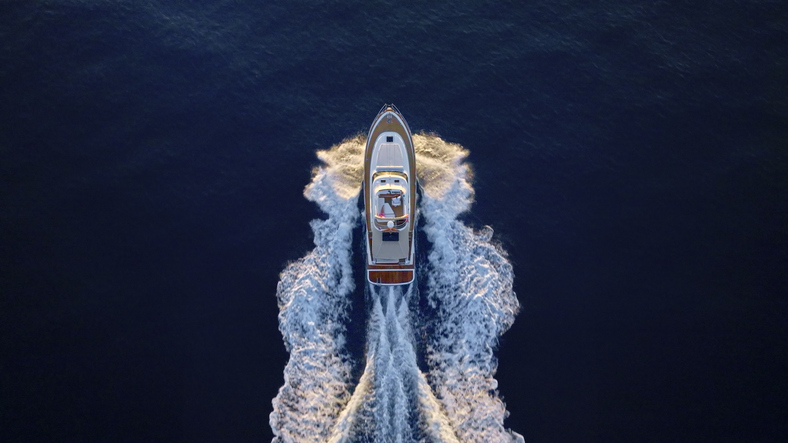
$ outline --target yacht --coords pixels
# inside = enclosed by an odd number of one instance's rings
[[[407,123],[398,109],[393,105],[384,105],[370,127],[365,151],[363,187],[365,214],[365,243],[367,255],[366,270],[368,282],[379,285],[395,285],[411,283],[415,277],[415,237],[417,189],[415,156],[411,133]]]

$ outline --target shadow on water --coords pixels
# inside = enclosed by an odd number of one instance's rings
[[[349,315],[349,323],[347,327],[347,350],[353,363],[351,379],[354,384],[358,384],[366,363],[366,349],[367,345],[366,334],[368,318],[366,294],[364,232],[363,219],[354,227],[353,234],[354,242],[357,246],[352,254],[352,265],[355,288],[351,294],[351,303]],[[357,207],[360,212],[364,210],[363,206],[362,191],[358,198]]]

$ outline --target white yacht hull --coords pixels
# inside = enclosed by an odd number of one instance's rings
[[[364,164],[364,192],[367,260],[366,265],[367,280],[374,284],[385,285],[407,284],[415,280],[415,233],[417,196],[416,191],[417,186],[415,156],[410,129],[399,111],[392,105],[386,105],[381,110],[371,126],[368,134]]]

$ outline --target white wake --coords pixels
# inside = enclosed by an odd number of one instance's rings
[[[428,319],[432,336],[416,341],[414,326],[419,295],[416,285],[383,288],[367,284],[368,320],[365,370],[358,381],[351,380],[352,363],[345,349],[345,326],[354,285],[351,262],[353,250],[352,231],[358,223],[357,200],[362,176],[364,139],[360,136],[317,154],[325,164],[317,169],[305,191],[306,198],[317,203],[329,219],[312,221],[316,249],[283,270],[278,289],[280,329],[291,357],[285,368],[285,382],[274,400],[270,423],[275,435],[274,442],[478,442],[523,441],[521,436],[504,428],[505,407],[497,395],[495,378],[496,361],[493,352],[499,336],[512,324],[519,305],[512,289],[512,268],[499,248],[491,243],[492,229],[475,232],[456,219],[459,214],[469,209],[473,197],[468,168],[463,162],[468,152],[435,136],[415,135],[418,174],[424,189],[420,210],[425,222],[423,228],[432,246],[427,264],[421,264],[416,273],[426,273],[426,297],[437,316]],[[429,373],[425,375],[418,368],[416,346],[425,347]]]
[[[464,442],[492,442],[523,441],[523,437],[505,428],[503,422],[508,413],[498,395],[495,374],[497,362],[493,353],[499,338],[512,324],[520,305],[512,289],[513,271],[503,251],[491,242],[493,230],[488,226],[477,233],[457,219],[458,215],[468,210],[473,200],[469,166],[463,162],[468,153],[458,145],[447,143],[435,136],[420,139],[417,162],[424,192],[420,207],[425,221],[424,231],[432,244],[428,257],[427,282],[427,300],[437,313],[427,345],[430,384],[435,390],[459,439]]]
[[[352,387],[350,377],[351,365],[345,347],[346,323],[349,305],[349,297],[354,288],[351,261],[352,232],[357,222],[356,198],[360,188],[360,181],[349,182],[344,175],[353,167],[358,143],[349,141],[334,149],[334,154],[320,153],[325,165],[314,170],[312,182],[306,187],[304,194],[306,198],[317,203],[328,216],[328,220],[312,220],[311,225],[314,235],[315,248],[303,258],[287,266],[280,276],[277,292],[279,307],[279,328],[290,356],[284,371],[284,383],[273,403],[273,411],[268,419],[275,435],[274,442],[326,441],[349,396],[348,392]],[[344,162],[349,158],[354,159],[351,163]]]
[[[424,375],[418,367],[411,321],[412,314],[410,308],[414,295],[413,285],[397,287],[379,287],[368,285],[371,307],[367,339],[367,363],[365,370],[349,404],[339,421],[331,442],[367,441],[374,442],[412,442],[417,441],[459,443],[438,401],[430,388]]]

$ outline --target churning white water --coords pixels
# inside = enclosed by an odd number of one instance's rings
[[[420,263],[416,273],[425,273],[426,293],[419,294],[416,284],[393,287],[370,286],[361,275],[357,280],[367,285],[367,341],[364,370],[359,380],[351,380],[353,363],[344,345],[350,295],[354,289],[351,254],[363,254],[351,237],[359,219],[357,201],[362,178],[364,137],[358,136],[317,154],[324,164],[315,170],[304,197],[317,203],[329,219],[312,221],[316,247],[303,258],[286,266],[277,289],[280,329],[290,356],[284,372],[284,383],[273,403],[270,423],[275,435],[274,442],[328,441],[333,442],[493,442],[524,441],[520,435],[504,428],[505,407],[497,394],[495,378],[496,360],[493,353],[499,336],[511,326],[519,306],[512,288],[513,272],[504,252],[491,242],[492,228],[476,232],[457,220],[457,216],[470,208],[473,196],[465,150],[431,135],[414,135],[419,179],[423,187],[420,214],[429,243],[417,246],[430,248],[427,263]],[[418,297],[425,297],[435,315],[430,321],[430,336],[417,340],[413,330]],[[418,367],[416,348],[423,348],[429,369],[425,375]]]

